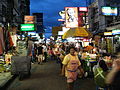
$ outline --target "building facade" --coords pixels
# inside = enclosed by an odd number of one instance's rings
[[[0,3],[0,23],[4,26],[8,25],[8,22],[10,26],[15,26],[13,25],[17,26],[21,23],[23,22],[24,15],[30,15],[30,1],[28,0],[1,0]]]
[[[0,23],[4,25],[7,19],[7,0],[1,0],[0,5]]]
[[[117,16],[108,16],[102,15],[102,11],[101,11],[103,6],[118,7],[120,6],[120,1],[114,0],[95,0],[90,6],[89,4],[88,16],[89,20],[88,18],[89,22],[89,26],[90,26],[89,30],[93,32],[97,32],[95,33],[99,32],[103,32],[107,30],[105,29],[110,26],[117,21],[119,21],[120,19],[120,17],[119,14],[120,16],[119,11]]]
[[[120,45],[120,42],[118,42],[120,39],[118,39],[120,37],[117,37],[117,39],[112,35],[110,36],[106,36],[105,37],[104,32],[109,32],[113,30],[114,29],[120,29],[120,7],[119,9],[120,5],[120,1],[116,0],[96,0],[90,5],[89,6],[88,15],[89,29],[92,33],[93,31],[93,34],[97,35],[101,35],[102,38],[99,41],[100,43],[97,42],[97,45],[101,47],[102,49],[106,49],[108,53],[115,53],[119,51],[117,51]],[[117,15],[103,15],[102,9],[103,7],[107,7],[107,11],[104,13],[108,12],[109,8],[108,10],[109,6],[111,9],[111,6],[113,11],[113,8],[117,7]],[[111,13],[113,13],[112,11]]]

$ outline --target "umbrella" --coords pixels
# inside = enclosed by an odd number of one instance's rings
[[[92,35],[89,31],[82,27],[78,27],[76,28],[72,28],[68,30],[68,31],[63,34],[62,38],[65,39],[69,37],[92,37]]]

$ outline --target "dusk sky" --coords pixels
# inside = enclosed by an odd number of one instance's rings
[[[31,16],[33,12],[34,13],[43,13],[44,17],[43,15],[44,19],[44,26],[59,26],[60,24],[59,20],[58,22],[57,20],[61,18],[58,13],[60,13],[58,12],[64,10],[64,7],[77,7],[86,6],[86,0],[30,0],[31,6],[30,4]]]

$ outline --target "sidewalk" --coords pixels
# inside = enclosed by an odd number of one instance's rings
[[[3,72],[5,73],[0,73],[0,90],[3,88],[5,88],[3,87],[7,85],[6,84],[13,78],[13,74],[12,76],[10,72]]]

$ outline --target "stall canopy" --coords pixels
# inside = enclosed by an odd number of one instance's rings
[[[62,38],[65,39],[69,37],[89,37],[87,38],[92,37],[92,35],[89,31],[82,27],[78,27],[76,28],[72,28],[68,30],[68,31],[63,34]]]

